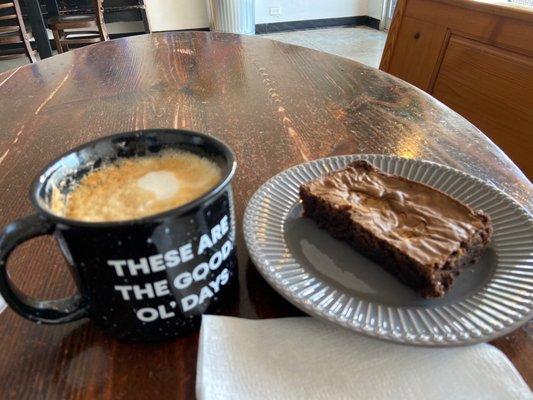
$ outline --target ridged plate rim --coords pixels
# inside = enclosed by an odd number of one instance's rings
[[[426,346],[457,346],[489,341],[516,329],[533,317],[533,217],[509,196],[496,187],[462,171],[431,161],[376,154],[358,154],[324,158],[297,165],[281,172],[270,179],[257,190],[246,207],[243,223],[244,237],[251,258],[257,269],[272,287],[286,299],[305,312],[365,335],[398,343]],[[331,285],[293,258],[285,241],[284,226],[290,211],[298,201],[298,186],[329,171],[338,169],[355,160],[365,160],[386,172],[398,174],[436,188],[462,201],[476,209],[481,209],[491,216],[494,226],[493,246],[497,255],[497,265],[494,274],[482,288],[457,302],[433,307],[397,307],[381,304],[351,295],[339,286]],[[281,263],[267,261],[277,252],[285,261]],[[257,231],[262,224],[270,224],[267,234]],[[511,241],[518,238],[523,240],[515,250]],[[310,279],[315,288],[312,292],[304,282]],[[266,253],[260,244],[267,242],[270,249]],[[282,276],[300,279],[290,283]],[[304,290],[297,291],[299,282]]]

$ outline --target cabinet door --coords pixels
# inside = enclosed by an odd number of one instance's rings
[[[398,34],[388,70],[386,71],[416,86],[423,90],[428,91],[430,86],[432,75],[438,63],[438,58],[445,41],[447,29],[444,27],[429,23],[410,17],[404,17]]]
[[[507,153],[512,160],[531,178],[533,177],[533,58],[452,34],[436,79],[432,93],[437,98],[465,117],[479,128]]]

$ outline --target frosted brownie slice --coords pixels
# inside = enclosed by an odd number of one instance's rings
[[[462,268],[475,263],[491,240],[492,228],[489,217],[480,211],[473,211],[470,207],[431,187],[405,178],[384,173],[365,161],[355,161],[344,169],[330,173],[300,187],[300,196],[303,203],[304,215],[312,219],[335,238],[347,241],[358,251],[374,261],[426,298],[439,297],[445,294]]]

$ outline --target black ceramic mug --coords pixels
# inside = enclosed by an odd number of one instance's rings
[[[235,226],[231,183],[236,167],[234,156],[229,147],[215,138],[202,134],[178,130],[147,130],[109,136],[86,144],[66,154],[46,167],[34,182],[30,194],[36,213],[13,222],[5,228],[0,237],[0,291],[5,300],[16,312],[32,321],[53,324],[64,323],[86,317],[90,318],[99,326],[116,337],[134,340],[157,340],[179,336],[198,327],[201,313],[217,311],[231,294],[236,274]],[[58,216],[50,211],[51,193],[58,188],[66,194],[87,173],[102,164],[122,158],[152,155],[167,149],[185,150],[206,157],[219,165],[222,172],[222,179],[216,186],[199,198],[179,207],[143,218],[117,222],[82,222]],[[54,235],[69,264],[79,293],[69,298],[57,300],[39,300],[31,298],[20,292],[9,279],[6,263],[10,254],[16,246],[29,239],[41,235]]]

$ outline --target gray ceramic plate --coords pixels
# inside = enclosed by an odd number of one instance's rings
[[[354,155],[322,159],[295,166],[273,177],[256,192],[247,207],[244,219],[244,234],[251,257],[261,274],[281,295],[310,315],[323,318],[363,334],[397,342],[420,345],[441,346],[470,344],[490,340],[517,328],[532,317],[533,281],[533,219],[528,213],[503,192],[476,178],[451,168],[427,161],[406,159],[382,155]],[[356,159],[365,159],[386,172],[397,174],[434,187],[490,215],[494,226],[494,236],[492,245],[476,265],[464,271],[456,280],[450,292],[440,299],[425,300],[343,242],[335,240],[309,220],[302,218],[298,190],[300,184],[337,169]]]

